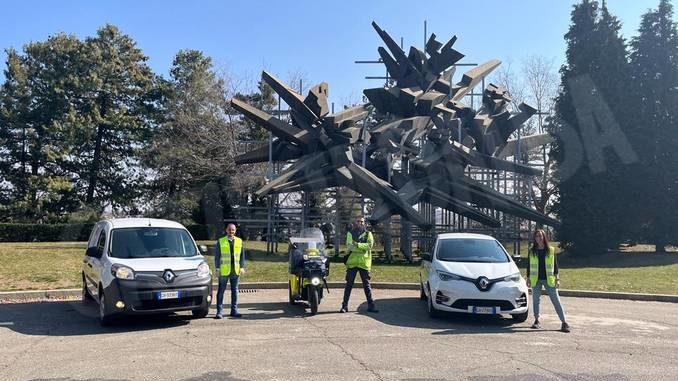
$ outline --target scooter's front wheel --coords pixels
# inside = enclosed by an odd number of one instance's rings
[[[319,297],[318,290],[317,286],[309,285],[308,288],[308,301],[310,306],[311,312],[312,316],[313,315],[317,314],[318,310],[319,302]]]

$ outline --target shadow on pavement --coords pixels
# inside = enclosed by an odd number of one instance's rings
[[[0,329],[9,329],[21,334],[34,335],[66,336],[81,335],[89,335],[150,330],[181,326],[189,324],[190,314],[182,315],[126,316],[110,327],[101,327],[98,322],[96,305],[92,306],[83,306],[80,301],[55,301],[53,302],[39,302],[4,304],[0,307]]]
[[[431,333],[435,335],[447,334],[502,333],[536,332],[529,328],[528,322],[515,323],[509,315],[475,315],[459,313],[445,313],[439,318],[432,318],[428,316],[425,302],[417,298],[391,298],[377,300],[376,303],[379,313],[367,313],[367,303],[360,304],[357,312],[386,324],[402,327],[433,329],[442,330]],[[355,313],[354,310],[348,313]]]

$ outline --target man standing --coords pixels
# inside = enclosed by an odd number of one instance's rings
[[[231,295],[231,304],[230,317],[238,318],[242,316],[238,311],[237,305],[239,276],[245,273],[245,253],[242,239],[235,236],[236,230],[235,224],[231,223],[226,226],[226,236],[220,238],[216,243],[215,258],[215,266],[218,272],[219,280],[217,295],[217,312],[214,319],[221,319],[223,310],[223,299],[225,290],[228,282],[230,281]]]
[[[374,244],[373,234],[366,229],[364,217],[358,217],[354,226],[347,232],[346,245],[347,243],[348,258],[346,262],[347,271],[346,274],[346,283],[343,300],[340,312],[343,313],[348,311],[348,303],[355,279],[359,271],[368,305],[367,312],[377,312],[373,298],[370,283],[370,274],[372,258],[371,251]]]

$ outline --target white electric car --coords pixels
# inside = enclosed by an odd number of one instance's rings
[[[432,254],[423,254],[420,275],[421,299],[426,300],[430,317],[437,317],[444,311],[474,314],[510,314],[515,322],[524,322],[528,316],[528,288],[513,259],[496,239],[487,235],[463,233],[446,233],[437,236]]]
[[[212,292],[212,281],[210,268],[202,254],[208,250],[205,246],[198,247],[187,229],[181,224],[166,220],[142,218],[122,218],[101,221],[96,224],[90,236],[82,266],[82,297],[84,304],[97,300],[99,307],[99,320],[102,325],[108,325],[115,316],[125,314],[149,314],[191,310],[194,317],[204,317],[208,314]]]

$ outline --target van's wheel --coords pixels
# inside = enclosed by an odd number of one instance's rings
[[[209,304],[207,307],[203,308],[193,309],[191,312],[193,317],[196,318],[204,318],[208,315],[209,311]]]
[[[427,307],[429,317],[434,318],[438,318],[442,316],[442,312],[436,309],[433,305],[433,296],[429,288],[429,293],[432,296],[428,298]]]
[[[308,301],[310,306],[311,312],[312,316],[313,315],[317,314],[318,310],[319,302],[318,290],[316,286],[310,285],[308,287]]]
[[[83,273],[82,282],[81,301],[83,305],[91,305],[94,300],[94,299],[90,294],[88,290],[85,278]]]
[[[514,322],[519,323],[525,322],[527,319],[529,314],[529,310],[524,313],[519,314],[515,314],[511,315],[512,318]]]
[[[427,300],[427,298],[426,293],[425,293],[423,284],[420,281],[420,300]]]
[[[100,288],[99,307],[99,322],[101,326],[110,326],[113,322],[113,315],[109,313],[105,298],[104,292]]]

